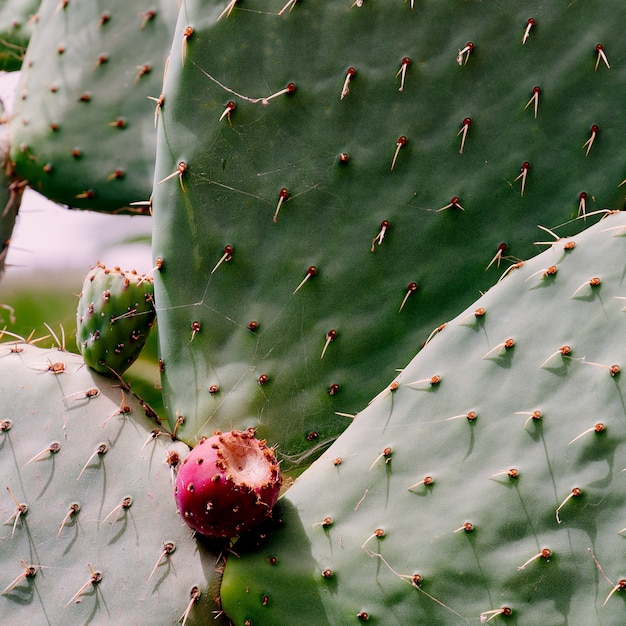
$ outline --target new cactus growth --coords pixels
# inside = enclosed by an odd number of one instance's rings
[[[211,537],[236,537],[249,530],[270,517],[279,494],[282,479],[278,464],[272,450],[264,442],[254,438],[254,432],[250,430],[243,432],[218,433],[200,442],[183,461],[176,480],[175,497],[180,515],[189,526],[203,535]]]
[[[581,218],[568,232],[583,228],[595,211],[622,207],[624,196],[623,138],[626,134],[626,65],[618,60],[623,41],[620,19],[599,20],[593,4],[528,2],[388,2],[248,0],[244,3],[186,0],[180,13],[164,87],[165,104],[158,118],[158,147],[154,191],[154,257],[163,259],[162,271],[155,276],[164,397],[172,428],[179,414],[186,418],[178,434],[190,444],[218,430],[256,428],[259,436],[277,444],[285,464],[306,464],[338,435],[377,391],[382,373],[403,367],[431,332],[470,303],[512,265],[540,251],[537,223],[562,235],[557,225]],[[625,16],[624,3],[614,0],[603,7],[615,16]]]
[[[623,600],[625,512],[626,422],[624,368],[626,214],[612,215],[576,237],[556,242],[549,250],[527,262],[445,326],[352,423],[339,439],[303,474],[277,503],[275,515],[284,521],[267,540],[251,539],[237,543],[238,558],[228,560],[221,589],[222,606],[235,625],[331,624],[440,625],[484,623],[543,624],[599,624],[617,626],[626,622],[626,608]]]
[[[85,278],[77,309],[77,330],[76,339],[79,350],[88,365],[100,373],[121,375],[136,360],[144,346],[148,335],[155,321],[155,313],[152,278],[133,271],[123,271],[119,267],[108,268],[99,263],[89,272]]]

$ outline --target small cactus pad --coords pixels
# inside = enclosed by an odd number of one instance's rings
[[[92,368],[101,373],[123,373],[138,357],[144,345],[155,320],[152,278],[133,271],[123,271],[119,267],[108,268],[99,263],[89,272],[85,278],[77,309],[77,345],[86,363]]]
[[[537,228],[538,223],[559,235],[572,234],[594,221],[593,211],[623,207],[626,172],[623,146],[626,135],[626,59],[623,55],[624,0],[597,2],[378,0],[241,0],[186,0],[180,13],[163,92],[154,191],[154,257],[163,259],[162,271],[155,277],[164,397],[171,425],[181,415],[186,418],[179,435],[191,444],[217,430],[253,428],[276,448],[284,466],[307,463],[336,438],[381,386],[381,377],[405,365],[431,333],[493,285],[508,267],[543,250],[554,237]]]
[[[33,188],[54,201],[77,208],[111,212],[147,213],[147,207],[129,206],[133,202],[148,200],[152,186],[156,137],[154,126],[154,109],[160,93],[166,57],[176,20],[177,4],[167,0],[128,2],[124,0],[112,0],[105,3],[68,0],[43,0],[24,61],[11,125],[13,158],[20,176],[28,180]]]
[[[285,522],[266,542],[237,543],[238,558],[228,559],[220,595],[224,609],[235,625],[356,625],[361,621],[384,626],[475,624],[481,623],[531,625],[592,624],[620,626],[626,623],[626,566],[624,560],[626,528],[626,395],[624,338],[626,330],[626,213],[612,215],[573,239],[562,240],[512,273],[442,329],[394,380],[356,418],[338,440],[298,479],[277,504],[274,514]]]
[[[37,21],[37,11],[41,0],[5,0],[0,6],[0,70],[7,71],[14,71],[20,69],[32,30]]]
[[[203,535],[211,537],[235,537],[252,528],[269,517],[278,497],[282,480],[279,467],[272,450],[263,442],[254,437],[254,430],[216,434],[198,444],[183,462],[177,476],[175,491],[175,498],[179,512],[189,526]]]
[[[87,368],[79,355],[39,348],[4,338],[0,345],[0,620],[4,624],[175,624],[186,613],[186,625],[211,623],[211,610],[217,610],[210,591],[218,584],[214,568],[218,554],[193,538],[177,514],[172,495],[176,461],[188,454],[188,447],[170,437],[129,392],[123,393],[115,383]]]

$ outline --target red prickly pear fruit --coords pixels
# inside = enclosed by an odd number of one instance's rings
[[[278,463],[272,449],[267,446],[265,441],[257,440],[253,428],[245,431],[217,432],[211,437],[200,442],[183,461],[177,476],[174,495],[179,513],[188,525],[202,535],[214,538],[236,537],[269,517],[278,498],[282,479]]]

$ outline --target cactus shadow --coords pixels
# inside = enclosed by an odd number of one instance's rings
[[[110,614],[100,587],[100,584],[92,586],[91,590],[82,594],[81,598],[93,596],[94,598],[92,609],[84,623],[86,625],[91,624],[96,618],[101,619],[99,615],[102,603],[107,614]]]
[[[468,322],[463,322],[458,325],[466,327],[476,332],[482,331],[485,332],[485,319],[484,315],[476,318],[472,312],[471,316],[473,317],[472,321]]]
[[[316,615],[318,624],[331,624],[321,594],[337,589],[337,582],[331,582],[339,574],[335,573],[328,579],[321,575],[325,565],[313,558],[312,545],[303,524],[298,507],[289,500],[288,493],[278,501],[274,510],[273,519],[280,520],[280,525],[272,523],[253,534],[241,537],[235,546],[235,550],[242,560],[249,560],[261,552],[277,555],[278,559],[277,565],[269,565],[263,583],[264,587],[271,588],[276,596],[276,603],[280,602],[282,615],[301,615],[302,608],[299,604],[303,596],[307,598],[307,615]],[[227,571],[231,558],[236,571],[240,576],[242,570],[237,557],[228,557]],[[290,588],[298,588],[298,594],[291,593]],[[207,564],[214,570],[214,560]],[[289,585],[284,584],[289,579]]]
[[[563,361],[562,365],[555,367],[551,367],[543,366],[542,369],[554,375],[561,377],[566,377],[569,373],[571,363],[567,361]]]
[[[465,455],[462,460],[464,461],[470,457],[474,449],[475,443],[475,422],[473,421],[469,423],[469,432],[470,432],[468,448]]]
[[[526,433],[530,436],[535,443],[542,441],[545,449],[546,447],[544,436],[542,419],[530,419],[530,420],[524,429]],[[546,454],[547,456],[547,449]]]
[[[0,435],[0,452],[2,452],[8,441],[10,446],[10,436],[8,430],[7,431],[3,431]]]
[[[120,513],[120,518],[115,520],[115,523],[121,523],[117,531],[109,541],[107,545],[112,545],[116,543],[125,533],[127,529],[129,524],[128,519],[130,515],[135,531],[135,536],[137,541],[139,540],[139,536],[137,531],[137,527],[131,511],[125,510]]]
[[[43,486],[39,494],[37,495],[36,500],[38,500],[45,495],[46,492],[53,480],[55,473],[56,466],[55,463],[56,455],[54,454],[50,456],[51,467],[50,471],[49,476],[46,482]]]
[[[35,582],[34,578],[26,578],[10,591],[3,594],[8,600],[24,606],[31,605],[35,597]]]
[[[484,585],[486,595],[488,598],[491,605],[494,605],[494,601],[489,584],[489,579],[484,568],[483,568],[480,556],[480,550],[477,544],[477,539],[475,533],[462,531],[469,544],[475,559],[477,567],[477,574],[478,578]]]
[[[407,490],[414,495],[420,497],[426,497],[432,494],[433,488],[433,484],[426,485],[423,482],[418,485],[412,487]]]
[[[499,367],[506,369],[510,369],[512,365],[512,361],[513,357],[512,349],[510,349],[506,352],[499,356],[485,358],[484,360],[490,361]]]
[[[563,616],[563,624],[568,625],[568,619],[571,619],[571,600],[579,593],[580,583],[575,569],[562,562],[558,555],[553,554],[550,558],[549,562],[537,561],[528,565],[522,570],[518,570],[511,582],[518,589],[527,591],[528,595],[532,594],[533,602],[553,601],[555,610]],[[550,594],[556,586],[559,590],[559,594]]]
[[[530,292],[538,289],[543,289],[553,287],[555,283],[556,277],[555,275],[543,275],[540,280],[536,284],[529,288]]]
[[[618,397],[619,400],[625,417],[626,417],[626,405],[622,391],[619,385],[619,380],[617,377],[613,379]]]
[[[11,435],[9,430],[3,431],[0,440],[0,451],[2,451],[7,442],[14,460],[17,474],[21,483],[22,478],[21,477],[20,466],[17,459],[13,442],[11,438]]]
[[[211,539],[196,533],[195,538],[200,558],[200,564],[208,584],[208,604],[209,612],[212,616],[212,623],[218,626],[231,626],[232,622],[228,619],[222,610],[220,592],[225,563],[228,558],[238,559],[241,538],[231,550],[230,541],[226,539]],[[168,569],[155,585],[155,592],[170,572],[170,567],[174,568],[174,563],[168,563]]]
[[[120,422],[114,437],[110,441],[112,447],[114,447],[118,441],[122,434],[125,427],[128,417],[124,414],[115,414],[112,419],[116,419],[122,418]]]
[[[22,520],[23,527],[26,534],[28,538],[30,557],[31,562],[35,562],[39,563],[40,559],[35,542],[29,527],[26,520]]]
[[[599,300],[606,315],[604,304],[601,297],[599,293],[594,290],[586,293],[581,293],[571,297],[572,300],[575,300],[589,303],[594,301]]]
[[[170,558],[162,559],[162,561],[157,568],[157,572],[161,567],[161,575],[157,578],[155,582],[152,590],[152,594],[158,593],[161,585],[164,583],[171,573],[173,573],[175,577],[176,573],[175,567]]]
[[[75,544],[78,538],[79,534],[79,520],[74,516],[64,523],[63,530],[69,529],[73,529],[73,534],[70,540],[66,546],[63,552],[63,556],[67,555],[67,554],[72,548]]]

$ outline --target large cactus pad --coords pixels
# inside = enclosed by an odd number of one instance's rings
[[[236,548],[241,558],[228,561],[222,587],[222,605],[236,625],[357,624],[361,621],[384,626],[415,624],[444,625],[486,622],[525,625],[593,624],[615,626],[626,623],[624,545],[626,530],[626,418],[624,365],[626,214],[610,217],[573,240],[561,241],[520,268],[453,320],[411,362],[389,387],[377,396],[330,449],[299,478],[275,508],[284,525],[248,554],[241,542]]]
[[[164,392],[171,422],[183,421],[178,431],[190,444],[217,429],[253,427],[291,461],[333,439],[351,420],[335,413],[354,414],[373,396],[382,379],[403,367],[432,331],[494,283],[506,267],[543,249],[532,242],[552,237],[537,229],[537,223],[569,235],[584,224],[584,219],[565,230],[556,228],[574,217],[622,204],[624,118],[626,65],[622,61],[624,4],[519,2],[480,3],[460,1],[385,2],[249,0],[241,2],[183,1],[164,89],[154,195],[154,256],[164,262],[155,286],[164,374]]]
[[[0,333],[0,477],[0,619],[1,623],[56,624],[66,623],[173,624],[188,610],[186,624],[208,623],[214,606],[216,553],[192,539],[189,529],[181,523],[173,498],[173,474],[176,462],[189,452],[186,445],[173,441],[154,420],[146,417],[144,409],[128,391],[124,393],[112,380],[90,371],[79,356],[56,350],[46,350],[9,339]]]

